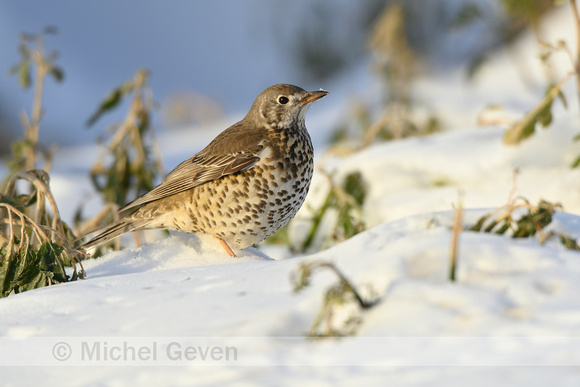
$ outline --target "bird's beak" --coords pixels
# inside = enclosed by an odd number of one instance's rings
[[[321,90],[319,91],[308,92],[300,102],[302,104],[307,104],[315,101],[327,95],[329,93],[325,90]]]

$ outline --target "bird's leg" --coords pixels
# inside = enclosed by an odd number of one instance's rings
[[[222,239],[218,237],[215,237],[219,242],[222,247],[227,253],[229,255],[232,257],[237,257],[235,254],[226,242]]]

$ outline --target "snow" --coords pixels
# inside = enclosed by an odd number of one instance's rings
[[[470,233],[461,234],[458,280],[454,283],[447,281],[451,212],[436,214],[424,214],[381,225],[327,250],[310,256],[271,262],[252,249],[238,259],[230,258],[204,242],[180,234],[130,252],[119,252],[85,263],[89,280],[36,290],[1,300],[1,335],[4,341],[18,337],[22,344],[48,351],[57,342],[71,343],[73,350],[79,350],[82,342],[104,341],[111,347],[128,342],[137,347],[159,343],[157,362],[143,361],[136,383],[146,385],[160,383],[200,384],[247,380],[275,383],[278,377],[262,366],[276,368],[289,383],[313,377],[332,383],[333,378],[376,383],[388,375],[401,384],[413,384],[424,378],[431,384],[442,385],[457,377],[469,379],[472,375],[448,366],[501,366],[485,379],[518,378],[517,366],[578,365],[576,333],[579,325],[578,276],[580,262],[576,252],[567,251],[556,242],[540,247],[536,240],[517,241],[493,235]],[[370,284],[382,302],[364,313],[359,335],[338,340],[312,341],[303,337],[321,304],[321,292],[336,279],[326,273],[315,276],[311,287],[301,294],[293,294],[288,277],[299,263],[317,259],[330,260],[360,288]],[[132,383],[135,367],[113,367],[128,363],[101,362],[112,367],[86,367],[80,356],[70,359],[70,365],[85,367],[65,369],[76,376],[71,385]],[[215,364],[170,359],[163,349],[170,344],[205,346],[233,345],[239,353],[239,363],[222,361]],[[40,353],[21,360],[47,366],[35,369],[35,373],[24,377],[30,382],[38,382],[65,370],[59,362]],[[556,220],[560,231],[578,233],[578,216],[559,213]],[[557,373],[558,385],[572,384],[574,373]],[[483,211],[467,211],[465,222],[473,222]],[[17,360],[3,353],[0,359],[13,365]],[[423,366],[413,378],[405,370]],[[12,368],[5,377],[23,377]],[[329,367],[326,372],[310,366]]]
[[[0,361],[3,385],[296,385],[459,385],[574,385],[578,384],[580,309],[580,253],[565,249],[555,237],[541,245],[537,238],[524,239],[467,231],[460,233],[456,282],[448,280],[454,204],[460,195],[465,209],[462,222],[467,227],[490,210],[506,204],[512,190],[535,204],[541,199],[562,203],[564,210],[557,212],[549,228],[580,239],[580,170],[568,168],[580,151],[580,147],[571,141],[579,126],[577,107],[571,96],[568,111],[556,106],[554,124],[515,148],[504,146],[501,141],[505,126],[474,127],[476,117],[492,97],[493,87],[501,85],[504,108],[520,118],[543,93],[525,88],[509,75],[510,64],[500,57],[487,64],[477,85],[459,84],[460,71],[422,80],[416,87],[436,109],[455,109],[448,130],[436,135],[377,144],[348,156],[325,156],[324,139],[336,121],[344,118],[345,106],[352,95],[350,83],[337,84],[338,93],[313,105],[306,119],[317,149],[318,170],[309,195],[290,231],[297,234],[328,187],[320,170],[331,171],[336,180],[354,171],[360,172],[370,189],[362,211],[369,230],[319,252],[293,256],[279,247],[263,245],[238,252],[239,258],[230,258],[210,236],[173,233],[141,248],[121,250],[83,263],[88,279],[31,291],[0,299]],[[308,288],[295,294],[290,279],[301,264],[317,260],[330,261],[367,297],[379,300],[374,307],[362,311],[350,304],[336,311],[333,324],[338,325],[354,312],[359,320],[356,333],[342,338],[310,339],[306,336],[322,304],[324,292],[338,280],[330,271],[316,271]],[[77,204],[89,199],[95,210],[99,206],[85,174],[97,150],[77,147],[58,153],[51,183],[65,219],[71,220]],[[229,123],[223,121],[206,128],[190,128],[162,134],[160,141],[169,169],[198,150]],[[360,79],[370,98],[378,92],[368,79]],[[100,357],[87,359],[86,349],[100,344]],[[236,357],[224,358],[219,351],[235,347]],[[568,15],[560,11],[552,19],[562,26]],[[533,52],[532,43],[525,40],[521,44]]]

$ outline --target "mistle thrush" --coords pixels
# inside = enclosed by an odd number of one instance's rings
[[[133,211],[107,227],[99,235],[83,244],[86,249],[105,242],[131,231],[150,229],[164,229],[209,234],[215,237],[230,256],[235,256],[233,249],[243,249],[260,242],[288,223],[295,215],[303,203],[309,188],[313,172],[313,149],[310,137],[305,126],[305,115],[310,104],[328,94],[325,90],[308,92],[301,88],[287,84],[278,84],[268,88],[257,97],[245,118],[222,132],[204,149],[179,165],[165,177],[160,185],[120,209],[120,213]]]

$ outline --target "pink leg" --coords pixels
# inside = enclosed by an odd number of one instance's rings
[[[226,242],[222,239],[218,237],[215,237],[219,242],[222,247],[227,253],[229,255],[232,257],[237,257],[235,254]]]

